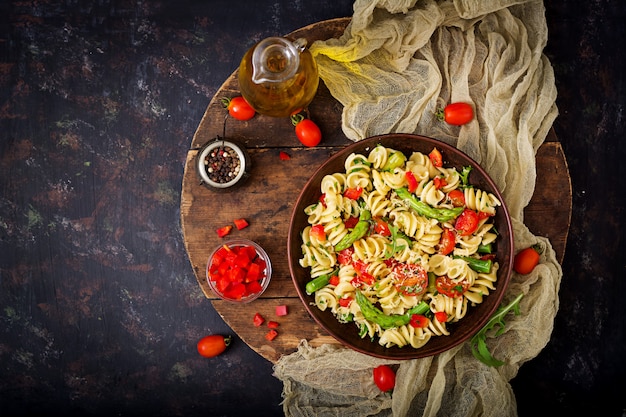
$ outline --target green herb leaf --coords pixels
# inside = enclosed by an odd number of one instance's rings
[[[497,367],[503,365],[505,362],[498,360],[492,356],[487,346],[486,340],[488,331],[498,327],[494,335],[496,337],[502,334],[505,329],[505,323],[504,318],[512,309],[516,315],[521,314],[520,311],[519,303],[523,296],[523,294],[519,294],[512,302],[505,306],[500,306],[483,328],[470,339],[470,344],[473,355],[479,360],[489,366]]]

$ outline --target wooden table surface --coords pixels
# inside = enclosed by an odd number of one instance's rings
[[[294,352],[302,339],[307,339],[312,346],[337,342],[314,322],[303,306],[292,283],[287,262],[287,239],[290,216],[298,194],[314,170],[339,149],[351,143],[341,132],[341,106],[331,95],[322,81],[315,99],[309,107],[311,118],[318,123],[323,135],[322,143],[314,148],[305,148],[297,141],[289,118],[272,118],[259,115],[244,123],[228,117],[224,128],[225,111],[221,103],[221,98],[239,95],[236,70],[224,83],[211,101],[199,125],[188,152],[183,179],[181,201],[181,221],[186,249],[200,287],[226,322],[251,348],[273,363],[282,355]],[[272,280],[266,292],[252,303],[241,305],[219,300],[210,290],[206,281],[206,264],[211,250],[224,241],[216,235],[216,229],[242,217],[249,221],[250,226],[240,231],[234,229],[229,236],[251,239],[263,246],[271,258],[273,270]],[[563,258],[572,211],[572,194],[566,159],[555,134],[552,130],[546,141],[537,152],[537,177],[550,187],[538,187],[525,213],[525,222],[533,233],[549,238],[561,262]],[[202,185],[195,168],[196,157],[202,145],[225,132],[225,137],[243,144],[249,152],[252,162],[250,177],[242,186],[227,192],[216,192]],[[291,37],[302,36],[311,42],[340,36],[350,19],[342,18],[317,23],[290,33]],[[254,327],[252,320],[256,312],[280,323],[279,336],[270,342],[265,339],[266,327]],[[282,317],[275,317],[276,305],[288,305],[289,315]],[[287,152],[292,159],[284,161],[279,159],[279,151]]]

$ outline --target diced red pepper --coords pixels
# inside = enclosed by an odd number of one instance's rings
[[[229,289],[223,294],[227,297],[231,299],[236,299],[234,300],[241,299],[246,293],[246,289],[245,285],[242,284],[237,282],[230,285]]]
[[[429,153],[429,157],[432,163],[435,167],[442,167],[443,165],[443,160],[441,152],[436,148],[435,148]]]
[[[412,327],[417,328],[424,328],[428,326],[428,320],[425,316],[418,314],[413,314],[410,319],[409,323]]]
[[[355,216],[352,216],[344,221],[344,225],[347,229],[351,229],[355,227],[359,220],[359,218]]]
[[[255,313],[253,320],[254,325],[257,327],[261,326],[265,321],[265,319],[259,312]]]
[[[251,263],[247,271],[244,281],[247,283],[258,281],[262,276],[261,275],[261,268],[259,264],[257,263]]]
[[[339,301],[339,305],[343,307],[348,307],[352,301],[353,299],[350,297],[346,297],[344,298],[340,298]]]
[[[279,323],[275,321],[268,321],[267,326],[268,328],[275,329],[279,327]]]
[[[354,200],[358,200],[362,194],[363,190],[361,187],[356,187],[352,188],[349,188],[344,191],[343,196],[350,199]]]
[[[291,158],[290,155],[283,151],[281,151],[280,150],[279,155],[280,160],[289,160]]]
[[[434,314],[437,321],[442,322],[440,323],[446,322],[448,317],[446,312],[440,311],[442,312],[437,312]]]
[[[221,238],[227,236],[231,231],[233,226],[232,225],[228,225],[217,229],[216,231],[219,237]]]
[[[416,190],[418,186],[418,182],[413,172],[408,170],[405,174],[406,180],[407,178],[408,187],[407,187],[409,192],[414,193]]]
[[[329,280],[329,284],[335,286],[339,284],[340,280],[338,276],[337,275],[333,275]]]
[[[268,341],[272,341],[273,340],[278,336],[278,332],[274,329],[272,329],[266,333],[265,337]]]
[[[259,281],[253,281],[245,284],[247,294],[254,294],[259,292],[263,289]]]
[[[319,201],[325,209],[327,207],[325,201],[325,194],[322,194],[319,199]]]
[[[235,219],[234,222],[235,225],[238,230],[241,230],[249,226],[249,224],[247,220],[243,218],[238,218],[240,219]]]
[[[320,224],[316,224],[311,227],[310,231],[310,235],[317,240],[321,242],[325,242],[326,240],[326,235],[324,230],[324,226]]]
[[[276,306],[276,308],[275,312],[277,316],[286,316],[288,313],[288,309],[287,305],[278,305],[280,306]]]
[[[447,181],[444,178],[440,177],[436,177],[434,178],[433,179],[433,183],[436,189],[438,190],[447,185]]]

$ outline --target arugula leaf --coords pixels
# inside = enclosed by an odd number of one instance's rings
[[[486,343],[487,333],[489,331],[497,326],[499,327],[495,332],[494,337],[501,335],[505,329],[505,323],[504,318],[512,309],[516,315],[521,315],[520,310],[519,303],[523,296],[523,294],[519,294],[512,302],[505,306],[500,306],[483,328],[470,339],[470,344],[473,355],[479,360],[489,366],[497,367],[503,365],[505,362],[498,360],[491,355]]]

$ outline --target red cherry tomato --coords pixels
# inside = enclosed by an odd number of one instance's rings
[[[436,148],[432,148],[434,149],[429,153],[429,158],[434,166],[437,167],[442,167],[443,165],[443,160],[441,152]]]
[[[223,98],[222,101],[223,104],[227,109],[230,115],[234,118],[238,120],[245,121],[250,119],[254,116],[256,112],[244,98],[240,96],[231,99],[229,98]]]
[[[304,118],[300,113],[291,117],[292,123],[295,127],[296,135],[302,144],[308,147],[312,147],[316,146],[320,143],[321,139],[321,131],[319,128],[312,120]]]
[[[479,221],[479,217],[477,213],[470,209],[465,209],[457,218],[455,222],[455,229],[460,232],[461,236],[466,236],[470,235],[475,232],[478,226]]]
[[[213,335],[209,335],[200,339],[197,344],[197,349],[200,355],[207,358],[216,356],[224,352],[230,344],[231,340],[231,336]]]
[[[424,294],[426,292],[428,285],[428,277],[427,272],[420,264],[411,264],[399,263],[392,267],[392,272],[396,285],[395,285],[398,292],[408,296],[416,296]]]
[[[381,365],[373,369],[373,377],[374,381],[377,386],[381,391],[386,392],[393,390],[395,386],[396,375],[392,368],[387,365]]]
[[[458,102],[449,104],[442,110],[437,113],[437,117],[441,120],[449,124],[454,125],[463,125],[469,122],[473,119],[474,115],[473,109],[471,105],[467,103]]]
[[[423,315],[419,314],[413,314],[410,318],[410,323],[409,321],[410,326],[414,327],[415,328],[424,328],[428,326],[428,318]]]
[[[375,223],[374,228],[375,233],[379,234],[383,236],[391,236],[391,232],[389,228],[388,223],[380,217],[377,217],[373,219]]]
[[[448,193],[448,197],[454,207],[461,207],[465,206],[465,199],[463,191],[462,191],[458,189],[454,189]]]
[[[445,228],[442,234],[440,239],[438,253],[442,255],[448,255],[453,251],[456,244],[456,237],[455,233],[451,229]]]
[[[460,282],[456,282],[454,281],[446,275],[438,276],[435,280],[436,289],[439,293],[453,298],[462,296],[464,292],[466,292],[470,286],[468,281],[464,279]]]
[[[537,246],[532,246],[521,251],[516,254],[514,261],[514,270],[518,273],[523,274],[527,274],[531,272],[536,266],[539,262],[540,256],[540,252]]]

